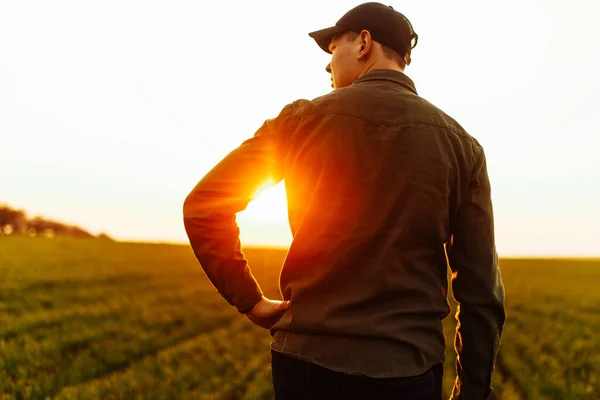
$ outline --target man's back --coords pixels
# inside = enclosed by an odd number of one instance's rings
[[[291,300],[291,307],[270,330],[274,336],[272,349],[342,372],[375,377],[413,376],[422,373],[435,364],[443,362],[445,347],[441,321],[449,312],[447,301],[447,266],[445,246],[460,221],[459,212],[463,197],[468,195],[478,160],[483,157],[482,148],[455,121],[416,94],[412,81],[399,71],[375,70],[361,77],[352,85],[311,101],[298,101],[287,107],[278,118],[281,128],[274,133],[280,156],[288,199],[290,223],[294,239],[281,273],[281,289],[284,298]]]
[[[451,398],[488,398],[492,392],[491,379],[505,318],[504,295],[495,246],[491,191],[483,148],[451,118],[418,96],[411,80],[403,74],[419,38],[408,19],[390,6],[369,1],[346,12],[333,26],[309,33],[321,49],[332,56],[326,67],[334,92],[311,101],[300,100],[286,106],[277,118],[266,121],[253,137],[231,152],[196,185],[184,203],[184,222],[193,250],[206,273],[224,298],[257,325],[272,330],[272,370],[275,395],[277,399],[309,398],[309,392],[320,398],[328,398],[340,387],[353,398],[374,398],[384,384],[383,398],[440,398],[445,347],[441,321],[449,312],[447,300],[447,264],[452,270],[452,291],[459,305],[455,347],[457,351],[457,378]],[[235,214],[246,207],[256,189],[269,177],[276,182],[285,180],[293,240],[281,272],[280,282],[283,301],[267,299],[253,276],[241,250]]]

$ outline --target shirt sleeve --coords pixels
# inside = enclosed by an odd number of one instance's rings
[[[506,315],[504,305],[504,289],[499,268],[494,236],[494,224],[490,184],[488,176],[485,155],[482,148],[478,147],[473,176],[466,197],[460,205],[456,225],[453,234],[453,243],[448,253],[449,261],[452,272],[452,289],[458,305],[458,311],[456,316],[458,321],[455,341],[457,377],[451,399],[489,399],[492,392],[491,381]]]
[[[210,281],[229,304],[236,307],[240,313],[247,313],[262,297],[262,291],[254,277],[241,249],[236,213],[245,209],[259,188],[270,179],[275,183],[282,180],[282,158],[277,145],[278,132],[287,128],[293,108],[289,104],[282,111],[277,118],[266,121],[253,137],[245,141],[237,148],[230,153],[202,178],[185,200],[183,208],[184,226],[195,255]]]

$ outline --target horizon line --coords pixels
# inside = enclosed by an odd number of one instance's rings
[[[533,259],[537,260],[544,259],[544,260],[555,259],[585,260],[590,261],[600,261],[600,254],[590,255],[581,255],[547,254],[539,255],[541,254],[529,254],[525,255],[515,254],[510,254],[504,255],[500,254],[497,256],[501,259]],[[132,240],[130,239],[124,240],[112,239],[116,242],[122,243],[143,244],[169,245],[178,246],[190,246],[190,244],[186,242],[162,240]],[[289,250],[289,245],[265,245],[253,243],[244,245],[242,242],[241,249],[262,249],[285,250]]]

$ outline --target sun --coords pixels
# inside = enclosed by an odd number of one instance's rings
[[[258,189],[253,197],[254,198],[243,212],[246,217],[255,221],[271,223],[287,221],[287,203],[285,189],[282,181],[275,186],[270,179]]]

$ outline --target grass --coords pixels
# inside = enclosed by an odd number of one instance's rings
[[[216,293],[187,246],[125,243],[88,239],[51,239],[0,236],[0,341],[0,399],[187,399],[271,399],[269,332],[251,324]],[[510,260],[500,261],[506,289],[508,317],[494,381],[496,399],[597,399],[600,392],[600,337],[600,260]],[[268,249],[245,249],[252,268],[267,295],[278,299],[277,277],[286,251]],[[444,322],[448,345],[444,387],[448,394],[454,381],[454,351],[452,345],[455,324],[454,309]]]

